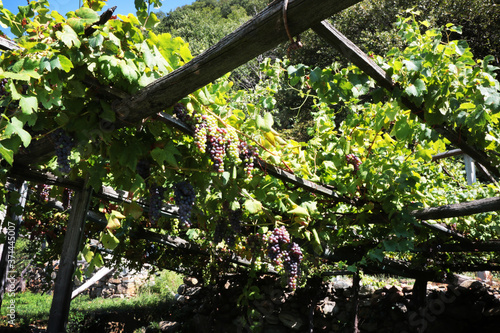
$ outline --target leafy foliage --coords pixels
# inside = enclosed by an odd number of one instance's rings
[[[34,1],[21,12],[26,23],[19,27],[4,8],[2,21],[18,32],[20,49],[2,53],[0,79],[9,79],[1,99],[0,150],[4,159],[0,181],[5,184],[7,174],[22,150],[60,128],[72,135],[75,145],[70,156],[70,178],[87,178],[95,191],[106,185],[128,191],[128,198],[137,202],[113,206],[94,200],[91,208],[105,215],[105,225],[88,232],[82,255],[90,264],[91,269],[109,264],[101,252],[112,251],[140,264],[146,262],[169,268],[178,267],[214,277],[221,271],[235,271],[230,259],[235,255],[250,260],[252,270],[267,270],[270,264],[266,244],[259,243],[257,235],[268,235],[274,230],[282,230],[292,247],[288,248],[278,242],[281,251],[293,259],[284,266],[294,288],[298,271],[307,276],[347,264],[359,266],[382,262],[386,258],[404,259],[419,267],[428,267],[438,270],[449,261],[478,259],[476,255],[429,254],[429,249],[452,241],[434,234],[420,225],[409,212],[420,207],[435,206],[497,195],[496,185],[475,184],[464,189],[444,169],[458,170],[457,163],[446,161],[442,165],[432,162],[432,155],[446,150],[449,143],[433,132],[433,125],[440,124],[464,133],[463,139],[488,153],[494,165],[499,165],[498,123],[500,87],[488,57],[481,61],[475,61],[466,42],[442,38],[460,30],[452,25],[433,30],[427,21],[418,22],[413,16],[398,19],[399,35],[405,47],[374,58],[391,76],[400,88],[390,93],[380,88],[357,67],[338,65],[319,67],[291,63],[287,60],[264,61],[260,70],[266,77],[250,91],[234,91],[227,75],[187,96],[174,106],[165,106],[165,112],[181,121],[197,135],[193,137],[153,118],[115,128],[115,122],[122,116],[113,112],[113,103],[122,96],[131,95],[191,60],[192,56],[186,42],[178,37],[146,31],[148,22],[131,14],[110,20],[88,35],[87,27],[99,16],[93,8],[83,7],[65,17],[47,10],[45,1]],[[287,140],[276,130],[273,115],[281,85],[286,85],[302,100],[308,100],[312,111],[308,142]],[[148,219],[147,208],[137,203],[147,201],[152,184],[162,189],[162,199],[175,203],[175,184],[189,182],[188,200],[190,229],[181,221],[154,214],[154,219]],[[444,223],[475,240],[497,239],[499,230],[498,213],[456,218]],[[329,197],[299,188],[292,188],[285,182],[270,176],[261,164],[261,172],[252,171],[259,161],[252,145],[262,160],[280,167],[298,177],[323,184],[336,193]],[[189,241],[208,256],[196,256],[135,237],[145,229],[166,236],[178,236]],[[319,259],[335,249],[353,245],[362,248],[361,254],[350,253],[327,265]],[[235,225],[231,212],[237,212],[238,228],[230,238],[216,236],[218,228]],[[425,123],[403,105],[402,98],[408,98],[423,109]],[[55,159],[34,161],[33,166],[59,174]],[[99,239],[102,248],[91,246],[90,239]],[[274,262],[278,270],[283,261]],[[213,153],[209,144],[218,146]],[[488,259],[498,260],[496,253]]]

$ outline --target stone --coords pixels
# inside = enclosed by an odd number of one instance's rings
[[[199,282],[197,278],[190,276],[183,278],[184,283],[189,286],[196,286]]]
[[[485,311],[484,315],[490,317],[496,316],[500,316],[500,306],[496,306],[498,307],[491,308],[486,311]]]
[[[359,294],[361,296],[366,296],[374,293],[376,288],[371,285],[363,285],[360,287]]]
[[[336,302],[328,300],[327,301],[326,300],[321,308],[321,312],[325,315],[328,315],[333,314],[339,311],[338,306],[336,309]]]
[[[168,332],[170,333],[179,332],[181,328],[181,324],[177,322],[164,321],[160,321],[162,322],[159,322],[159,330],[162,332]]]
[[[351,287],[352,284],[344,280],[335,280],[333,283],[333,287],[336,289],[346,289],[350,287]]]
[[[298,330],[302,327],[303,323],[302,319],[300,317],[297,313],[283,311],[278,315],[279,319],[282,323],[284,325],[289,328],[294,330]]]
[[[274,310],[274,304],[272,301],[268,300],[263,300],[261,301],[254,301],[253,304],[258,311],[263,315],[265,316],[273,314]]]
[[[284,292],[280,289],[273,289],[270,293],[270,298],[273,303],[278,305],[284,303],[286,300]]]
[[[177,293],[181,295],[185,294],[187,287],[187,285],[185,284],[183,284],[179,286],[177,290]]]

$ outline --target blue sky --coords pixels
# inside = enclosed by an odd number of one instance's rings
[[[83,0],[49,0],[50,6],[51,9],[56,11],[63,15],[70,11],[78,9],[80,3],[83,3]],[[125,15],[136,12],[134,4],[134,0],[108,0],[104,10],[113,6],[117,6],[115,13]],[[159,9],[153,9],[154,12],[160,10],[167,13],[171,10],[175,10],[176,8],[184,5],[193,3],[195,0],[162,0],[163,6]],[[20,4],[24,6],[28,3],[24,0],[2,0],[4,7],[17,14],[17,8]]]
[[[79,4],[84,2],[81,0],[49,0],[50,9],[58,12],[64,16],[67,12],[75,10],[79,8]],[[119,14],[126,15],[130,13],[136,14],[134,3],[134,0],[108,0],[103,10],[116,6],[115,14]],[[166,13],[184,5],[193,3],[196,0],[162,0],[162,7],[158,9],[151,9],[156,12],[160,10]],[[17,14],[19,5],[25,6],[27,4],[26,0],[3,0],[3,6],[12,12]],[[0,27],[0,31],[6,33],[9,37],[13,37],[9,30]]]

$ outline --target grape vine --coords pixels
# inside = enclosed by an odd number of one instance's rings
[[[191,218],[191,214],[194,203],[196,198],[196,194],[194,189],[192,185],[187,181],[183,181],[174,185],[174,198],[175,202],[178,207],[178,211],[180,223],[181,227],[188,228],[192,226]]]

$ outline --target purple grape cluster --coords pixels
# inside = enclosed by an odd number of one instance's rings
[[[146,184],[150,175],[150,164],[149,160],[145,159],[140,159],[137,164],[136,167],[136,171],[138,175],[142,177],[145,180]]]
[[[303,257],[300,247],[297,243],[291,241],[289,233],[283,225],[282,227],[274,229],[272,233],[269,234],[267,239],[268,247],[268,256],[274,265],[278,267],[283,268],[286,274],[288,287],[293,290],[295,290],[297,286],[297,281],[299,274],[299,267]]]
[[[246,175],[251,178],[251,174],[254,167],[254,160],[258,155],[256,150],[245,142],[240,142],[237,132],[234,128],[222,128],[218,126],[217,118],[212,115],[205,115],[197,113],[194,111],[190,113],[183,104],[178,103],[173,107],[173,112],[177,118],[191,126],[194,132],[194,141],[199,151],[202,153],[208,152],[213,163],[214,170],[220,173],[224,172],[224,158],[227,156],[229,160],[243,164]]]
[[[152,184],[149,188],[150,195],[149,200],[149,216],[150,222],[154,225],[156,224],[161,215],[161,211],[163,204],[165,188],[156,184]]]
[[[44,184],[40,184],[37,186],[38,194],[39,192],[39,197],[42,202],[46,202],[49,200],[50,194],[51,186]]]
[[[214,164],[214,170],[218,172],[224,172],[224,166],[223,161],[226,151],[226,143],[225,136],[227,133],[227,129],[216,127],[218,128],[209,128],[209,131],[207,139],[207,149],[210,155],[211,160]]]
[[[174,185],[174,198],[175,202],[178,207],[178,213],[180,222],[182,227],[189,228],[191,225],[191,214],[194,203],[196,196],[195,190],[191,184],[187,181],[183,181]]]
[[[56,152],[58,166],[58,170],[63,173],[70,173],[71,169],[69,161],[69,157],[71,153],[71,149],[74,147],[75,143],[73,138],[67,134],[64,130],[60,128],[51,133],[51,137],[54,143],[55,152]]]
[[[361,161],[356,155],[352,154],[347,154],[346,157],[347,163],[353,165],[354,169],[354,173],[357,173],[358,169],[359,171],[359,166],[360,166],[362,162]]]
[[[184,104],[180,103],[178,103],[174,105],[173,110],[174,115],[180,120],[186,123],[189,123],[191,120],[191,116],[189,115],[187,110]]]
[[[241,231],[241,226],[242,210],[240,209],[236,209],[238,210],[230,210],[229,215],[229,224],[231,227],[234,233],[239,234]]]
[[[0,96],[2,96],[6,95],[6,84],[8,83],[8,79],[6,78],[4,78],[0,80]]]
[[[240,158],[244,166],[244,170],[248,178],[252,178],[252,171],[254,168],[254,161],[257,157],[258,159],[258,154],[256,150],[251,146],[246,143],[246,142],[243,141],[239,143]]]

